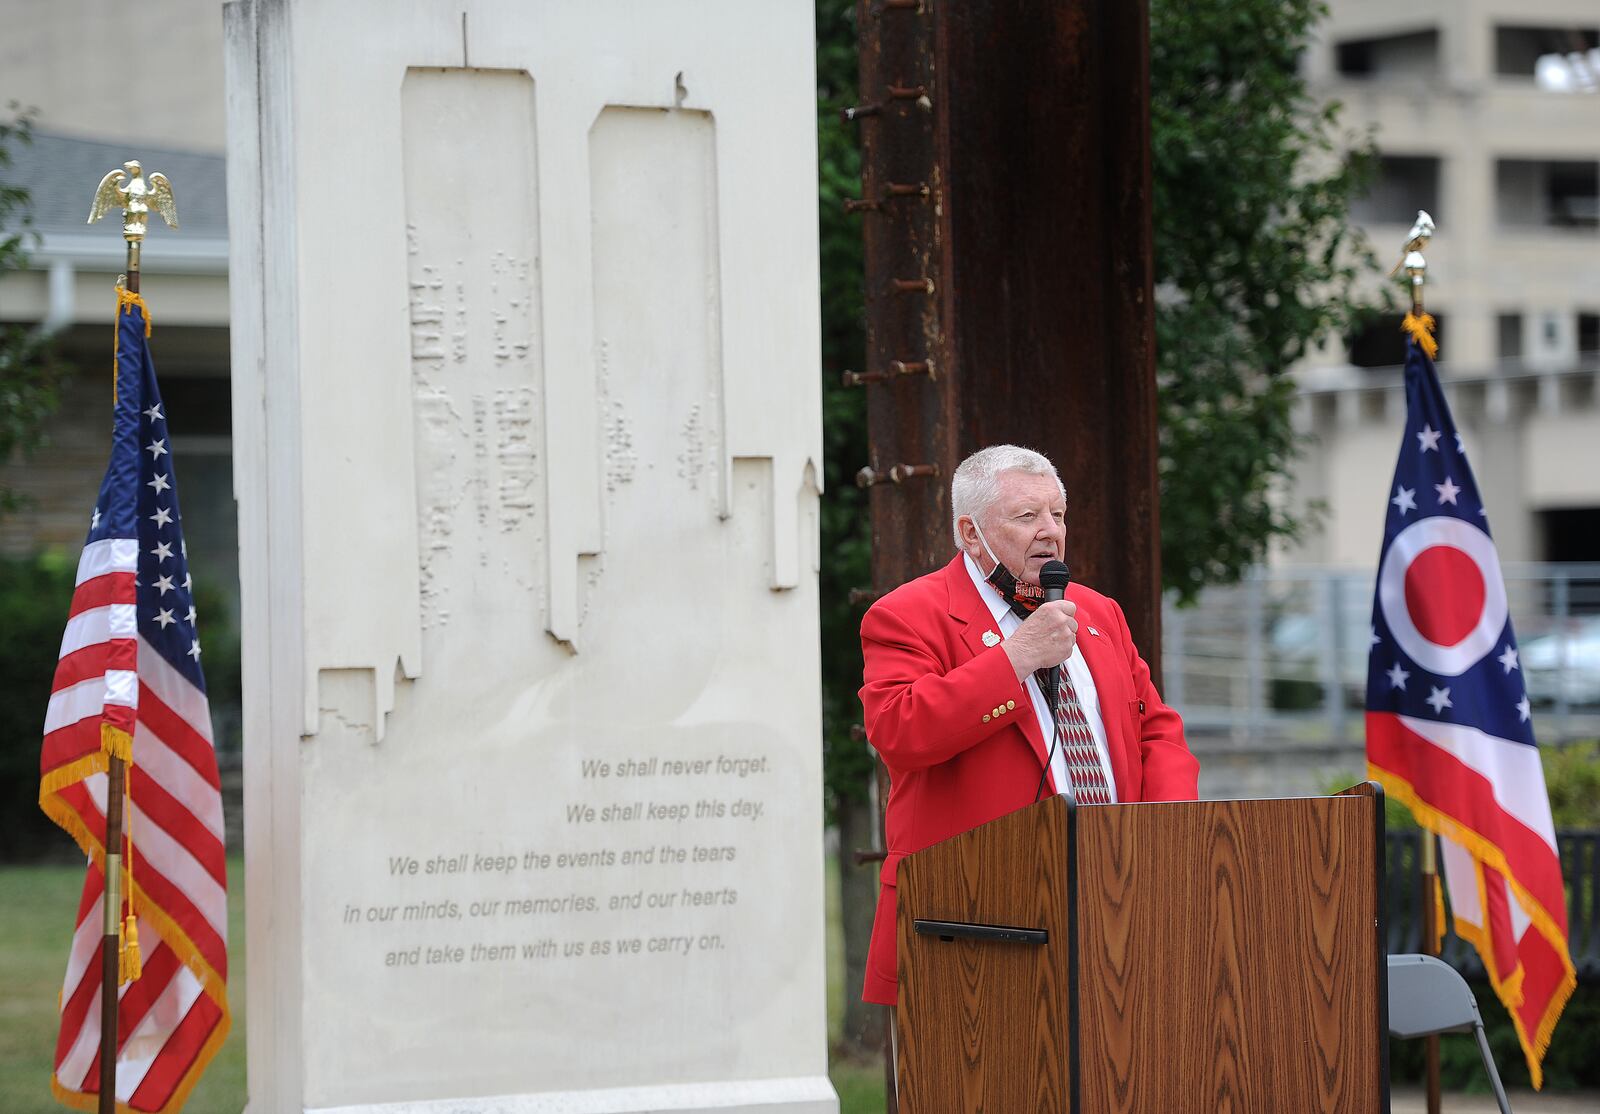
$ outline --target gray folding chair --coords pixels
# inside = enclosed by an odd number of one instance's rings
[[[1467,983],[1457,971],[1437,958],[1419,954],[1401,954],[1388,956],[1388,1017],[1390,1034],[1407,1040],[1442,1033],[1473,1032],[1502,1114],[1512,1113],[1487,1041],[1481,1017],[1474,997]]]

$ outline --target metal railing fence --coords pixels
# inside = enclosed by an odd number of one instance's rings
[[[1600,830],[1558,830],[1557,841],[1566,886],[1570,953],[1581,981],[1600,977]],[[1415,829],[1386,833],[1386,870],[1387,944],[1390,954],[1422,952],[1422,903],[1425,899],[1420,872],[1421,833]],[[1441,945],[1441,958],[1467,977],[1483,978],[1484,967],[1475,948],[1449,930]]]
[[[1194,607],[1179,608],[1168,599],[1163,610],[1163,696],[1182,713],[1190,733],[1230,736],[1237,743],[1289,741],[1361,744],[1375,570],[1303,566],[1255,570],[1237,585],[1207,589]],[[1555,742],[1600,736],[1600,564],[1509,564],[1504,567],[1507,596],[1540,742]]]

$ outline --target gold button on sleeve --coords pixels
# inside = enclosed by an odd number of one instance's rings
[[[1015,700],[1008,700],[1006,704],[1007,710],[1011,710],[1015,708]]]

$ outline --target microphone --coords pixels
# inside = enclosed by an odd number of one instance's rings
[[[1064,562],[1054,560],[1045,563],[1040,572],[1040,584],[1044,591],[1044,602],[1059,601],[1063,599],[1065,590],[1070,581],[1070,570]],[[1059,663],[1049,668],[1047,675],[1047,691],[1046,696],[1053,713],[1059,698],[1060,671],[1061,667]]]
[[[1040,574],[1040,584],[1044,591],[1044,598],[1046,602],[1061,600],[1071,579],[1069,567],[1064,562],[1052,560],[1042,566]]]
[[[1047,670],[1044,686],[1052,727],[1051,742],[1035,793],[1034,800],[1038,800],[1053,761],[1054,754],[1061,741],[1061,734],[1056,714],[1060,696],[1060,676],[1061,666],[1058,662]],[[1060,601],[1070,580],[1070,570],[1064,562],[1053,560],[1045,563],[1040,572],[1040,584],[1043,589],[1044,602]]]

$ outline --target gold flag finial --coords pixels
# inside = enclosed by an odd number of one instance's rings
[[[1419,316],[1423,313],[1423,288],[1426,277],[1427,263],[1421,252],[1429,242],[1437,226],[1430,214],[1419,209],[1416,220],[1407,235],[1407,239],[1402,249],[1402,259],[1391,272],[1391,277],[1396,276],[1403,270],[1407,276],[1411,294],[1412,314]]]
[[[1419,210],[1416,220],[1408,233],[1401,260],[1391,273],[1392,277],[1404,271],[1410,292],[1411,308],[1402,321],[1402,330],[1414,338],[1431,360],[1437,357],[1438,345],[1434,332],[1436,323],[1433,317],[1425,312],[1423,291],[1426,279],[1427,263],[1422,253],[1435,231],[1435,222],[1426,211]]]
[[[146,179],[139,160],[130,160],[120,169],[114,169],[105,175],[97,188],[87,223],[95,223],[114,207],[124,210],[124,237],[128,245],[129,289],[138,290],[136,276],[139,269],[140,246],[148,231],[148,220],[151,209],[160,215],[169,227],[177,229],[179,225],[171,183],[163,173],[153,172]]]

